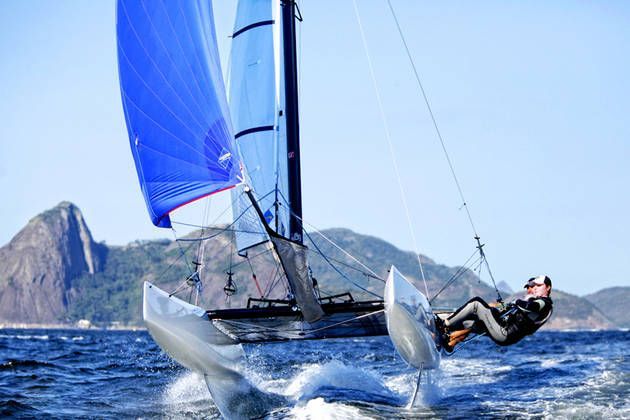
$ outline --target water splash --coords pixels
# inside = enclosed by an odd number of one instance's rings
[[[329,403],[320,397],[308,401],[305,405],[299,405],[290,410],[289,415],[297,420],[338,419],[351,419],[366,418],[359,408],[338,403]]]
[[[371,372],[353,366],[349,366],[339,361],[333,361],[323,364],[313,364],[305,365],[301,371],[294,377],[286,390],[286,394],[296,400],[302,400],[316,397],[331,389],[349,391],[355,391],[354,396],[359,397],[369,395],[371,399],[377,398],[389,400],[398,398],[383,382],[381,377]]]

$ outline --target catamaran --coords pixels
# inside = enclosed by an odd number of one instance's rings
[[[119,0],[117,7],[118,58],[121,93],[130,144],[142,192],[153,224],[161,228],[172,227],[170,214],[181,207],[214,194],[231,194],[233,222],[215,232],[206,227],[198,237],[181,239],[199,242],[199,250],[181,287],[167,291],[150,281],[143,284],[143,316],[149,332],[162,349],[182,365],[202,374],[215,401],[222,401],[226,383],[237,384],[250,400],[256,392],[238,372],[244,356],[243,343],[383,335],[389,334],[404,360],[419,369],[439,368],[440,349],[430,302],[392,266],[387,281],[357,262],[360,279],[353,278],[344,271],[350,264],[326,255],[305,229],[302,214],[296,25],[301,19],[295,0],[243,0],[238,3],[232,39],[229,84],[225,85],[217,44],[212,6],[209,1],[150,2]],[[240,262],[229,261],[226,283],[215,292],[226,294],[226,303],[237,292],[232,267],[238,263],[251,268],[251,294],[243,306],[202,308],[198,303],[205,266],[219,263],[206,252],[212,239],[234,240],[229,246]],[[312,269],[315,261],[339,278],[327,281],[335,286],[334,292],[328,292],[323,280],[317,280]],[[224,415],[238,405],[233,397],[229,402],[218,406]],[[253,265],[264,260],[261,271],[254,270]],[[341,255],[348,255],[333,244],[332,248]],[[183,291],[189,291],[189,301],[183,299]]]

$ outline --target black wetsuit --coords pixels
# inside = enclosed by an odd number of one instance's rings
[[[471,328],[478,333],[486,332],[498,345],[510,345],[519,341],[527,335],[532,334],[548,320],[552,312],[552,300],[547,297],[535,297],[530,295],[523,299],[518,299],[507,305],[507,309],[501,311],[496,308],[491,308],[483,299],[476,297],[471,299],[448,318],[450,331],[467,328]]]

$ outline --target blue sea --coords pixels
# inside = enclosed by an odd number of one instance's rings
[[[626,331],[587,332],[552,332],[542,331],[511,347],[498,347],[484,338],[471,342],[450,357],[443,358],[440,371],[433,374],[431,383],[426,382],[414,407],[406,407],[415,383],[416,373],[399,358],[387,337],[282,343],[244,346],[249,356],[243,371],[248,380],[265,393],[283,395],[283,405],[271,408],[263,417],[276,419],[491,418],[583,418],[630,419],[630,333]],[[0,416],[20,418],[221,418],[201,376],[180,367],[166,356],[145,331],[125,331],[0,329]]]

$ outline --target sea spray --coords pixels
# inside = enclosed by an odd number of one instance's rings
[[[332,361],[324,364],[310,364],[303,367],[302,371],[297,374],[287,388],[286,394],[297,400],[303,400],[325,395],[342,392],[356,400],[366,399],[371,401],[382,400],[391,402],[399,399],[384,383],[382,378],[375,374],[357,367],[347,365],[339,361]]]
[[[300,420],[339,419],[337,420],[348,419],[366,418],[358,408],[340,403],[328,403],[322,398],[316,398],[309,401],[305,405],[300,404],[293,408],[289,413],[291,417]]]

